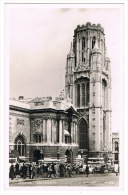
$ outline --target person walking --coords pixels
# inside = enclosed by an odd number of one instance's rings
[[[70,164],[67,166],[67,168],[68,176],[71,177],[72,177],[72,168]]]
[[[64,164],[60,163],[59,167],[60,173],[60,177],[64,177],[65,173],[65,169]]]
[[[32,180],[36,175],[36,167],[34,163],[32,165]]]
[[[115,171],[117,177],[119,171],[119,167],[118,164],[115,164]]]
[[[19,163],[17,162],[15,166],[15,172],[16,178],[19,174]]]
[[[59,175],[59,165],[60,164],[56,163],[54,164],[55,176],[57,179]]]
[[[23,180],[24,179],[26,179],[27,175],[27,168],[23,162],[22,171]]]
[[[86,170],[86,174],[88,178],[89,172],[89,168],[87,163]]]
[[[14,175],[15,172],[14,171],[14,166],[12,162],[11,164],[10,169],[10,177],[13,181],[14,177],[15,173]]]
[[[36,177],[37,175],[37,181],[39,179],[40,175],[40,165],[38,163],[37,168],[37,172]]]
[[[32,177],[32,163],[30,161],[29,168],[29,179],[33,178]]]

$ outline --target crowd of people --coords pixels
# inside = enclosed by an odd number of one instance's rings
[[[79,174],[79,171],[80,165],[76,165],[67,163],[48,163],[36,164],[31,162],[29,163],[24,163],[22,164],[17,162],[15,166],[13,163],[11,163],[9,177],[13,180],[16,176],[16,178],[20,177],[19,178],[27,179],[26,178],[32,179],[37,178],[35,179],[42,178],[50,178],[57,177],[55,178],[62,177],[72,177],[73,170],[75,174]],[[88,177],[89,172],[89,168],[87,164],[86,169],[86,173]]]

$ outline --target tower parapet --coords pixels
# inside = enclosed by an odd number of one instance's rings
[[[89,23],[91,22],[86,22],[88,23],[82,25],[78,25],[76,29],[74,30],[74,34],[76,34],[76,32],[79,32],[87,30],[92,30],[101,31],[104,35],[104,28],[100,25],[102,24],[96,24],[98,25],[94,24]]]

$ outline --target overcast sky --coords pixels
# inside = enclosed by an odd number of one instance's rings
[[[67,8],[62,8],[62,5],[56,8],[51,5],[41,5],[32,4],[34,5],[26,4],[15,5],[6,5],[5,14],[5,41],[6,39],[5,49],[9,51],[9,79],[10,97],[16,97],[23,95],[25,98],[34,97],[52,96],[54,98],[59,95],[64,88],[65,80],[65,74],[66,58],[70,48],[71,41],[73,40],[74,30],[79,23],[81,25],[89,22],[97,24],[100,23],[104,29],[106,39],[107,53],[111,60],[112,82],[112,131],[121,131],[122,125],[122,111],[123,105],[122,101],[123,83],[123,65],[122,56],[123,44],[122,33],[123,25],[122,10],[120,7],[112,5],[108,6],[104,5],[100,7],[100,5],[86,5],[81,8],[79,6]]]

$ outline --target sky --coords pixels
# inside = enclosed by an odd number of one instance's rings
[[[122,131],[123,115],[123,76],[124,72],[123,63],[123,14],[123,7],[116,5],[85,5],[61,5],[25,4],[9,4],[5,6],[5,58],[7,58],[7,65],[9,72],[9,96],[12,98],[17,98],[22,95],[26,98],[43,97],[48,96],[57,97],[64,88],[65,82],[65,75],[66,57],[69,52],[71,43],[73,39],[74,31],[78,25],[86,24],[88,22],[98,24],[99,22],[104,29],[105,33],[107,52],[111,60],[112,84],[112,131]]]

